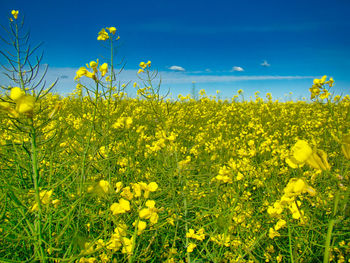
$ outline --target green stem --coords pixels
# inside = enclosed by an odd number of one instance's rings
[[[31,135],[30,133],[31,141],[31,159],[32,165],[33,177],[35,196],[35,201],[38,206],[37,216],[36,217],[34,227],[37,237],[36,252],[39,257],[41,262],[46,262],[45,258],[45,254],[43,249],[42,246],[43,241],[41,229],[42,214],[42,210],[40,197],[39,186],[39,176],[37,158],[36,134],[35,128],[33,122],[32,118],[31,120]]]
[[[79,193],[82,193],[83,185],[85,181],[86,177],[85,175],[86,169],[85,170],[86,163],[86,159],[90,146],[92,133],[94,126],[97,110],[99,90],[98,82],[96,81],[95,100],[94,110],[93,113],[91,125],[88,133],[87,144],[85,150],[83,154],[83,158],[81,170],[81,174],[79,188]]]
[[[332,219],[329,221],[327,235],[325,245],[325,249],[323,261],[324,263],[328,263],[329,261],[330,249],[331,245],[330,247],[332,233],[335,222],[335,219]]]
[[[185,227],[186,233],[188,233],[188,229],[187,214],[187,200],[185,196],[184,198],[184,206],[185,212],[184,210],[185,223]],[[187,257],[187,262],[190,263],[191,261],[190,257],[190,253],[186,251]],[[186,236],[186,250],[188,246],[189,245],[189,241],[187,235]]]
[[[23,90],[25,90],[25,87],[22,72],[21,60],[20,51],[19,39],[18,32],[18,28],[17,24],[15,24],[16,34],[15,38],[16,40],[17,59],[18,72],[21,84],[22,91]]]
[[[289,246],[289,251],[291,263],[294,263],[293,253],[292,242],[291,233],[290,226],[288,223],[288,230]]]
[[[330,252],[331,246],[331,241],[333,228],[336,222],[335,216],[336,216],[338,208],[340,194],[339,191],[336,194],[333,212],[333,218],[329,221],[328,226],[327,234],[325,244],[325,249],[323,261],[324,263],[328,263],[329,261]]]

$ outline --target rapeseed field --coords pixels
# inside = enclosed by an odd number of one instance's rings
[[[36,78],[40,60],[30,63],[32,52],[24,48],[26,43],[21,34],[21,24],[18,11],[13,10],[10,20],[9,43],[13,45],[15,52],[1,52],[13,66],[8,75],[15,85],[8,87],[2,86],[0,101],[0,262],[261,262],[350,262],[350,96],[332,94],[334,80],[325,76],[310,83],[310,101],[278,102],[268,93],[265,98],[256,93],[255,100],[245,101],[242,89],[230,100],[222,100],[201,91],[198,100],[186,95],[171,99],[161,95],[156,71],[152,70],[151,61],[139,63],[138,82],[124,84],[120,83],[113,63],[114,45],[119,38],[115,27],[104,28],[97,35],[97,40],[110,44],[111,59],[102,62],[95,60],[78,69],[75,78],[77,85],[73,93],[65,97],[49,92],[55,83],[48,88],[44,88],[41,77]],[[124,90],[129,85],[137,90],[137,98],[129,97]]]

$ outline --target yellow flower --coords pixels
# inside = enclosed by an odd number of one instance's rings
[[[81,67],[76,73],[76,75],[74,79],[74,80],[78,80],[83,76],[87,76],[85,77],[91,78],[95,80],[96,79],[95,72],[91,72],[87,71],[88,70],[84,67]],[[93,64],[92,64],[93,66],[95,65]],[[92,62],[94,62],[93,60]]]
[[[80,67],[78,71],[77,70],[76,75],[74,79],[74,80],[78,80],[83,76],[86,74],[87,70],[85,67]]]
[[[123,245],[122,252],[122,253],[127,254],[132,254],[132,250],[133,244],[134,239],[133,238],[129,239],[130,238],[123,237],[122,240]]]
[[[158,186],[156,182],[152,182],[147,185],[145,184],[143,187],[144,192],[145,190],[144,195],[144,197],[147,198],[149,197],[149,193],[151,192],[155,192],[158,188]]]
[[[52,201],[52,203],[56,209],[61,203],[62,202],[58,199],[56,199]]]
[[[140,235],[145,229],[147,225],[147,223],[145,221],[139,220],[137,228],[137,234]],[[137,222],[136,220],[133,224],[133,226],[135,226]]]
[[[15,101],[19,99],[21,97],[25,95],[25,93],[22,89],[18,87],[14,87],[13,89],[12,87],[10,94],[10,98]]]
[[[313,152],[311,156],[307,159],[306,163],[310,166],[318,170],[330,170],[331,167],[330,166],[327,160],[327,153],[322,150],[318,150],[317,148],[317,150]]]
[[[108,27],[105,29],[109,30],[110,33],[114,35],[116,32],[116,28],[114,27]]]
[[[104,41],[108,39],[109,39],[109,35],[108,34],[105,30],[104,27],[98,34],[97,40],[101,40]]]
[[[102,78],[104,75],[105,77],[105,75],[108,71],[108,64],[107,63],[103,63],[100,67],[99,69],[101,73]]]
[[[119,203],[113,203],[110,208],[111,212],[112,210],[113,215],[122,214],[128,211],[130,211],[130,202],[122,198],[119,201]]]
[[[99,186],[102,190],[103,192],[107,194],[110,190],[110,185],[108,181],[104,180],[100,180],[99,182]]]
[[[149,200],[146,202],[146,206],[149,208],[144,208],[139,211],[139,217],[142,218],[149,219],[152,224],[154,224],[158,222],[158,219],[159,217],[157,213],[158,209],[156,208],[155,207],[155,201],[153,200]]]
[[[52,201],[50,200],[53,192],[53,190],[42,190],[39,194],[41,202],[44,204],[48,204]]]
[[[34,97],[29,95],[27,95],[20,97],[16,102],[16,111],[19,113],[32,114],[33,112],[35,102],[35,98]]]
[[[193,243],[189,243],[187,248],[187,252],[189,253],[193,252],[194,249],[197,245]]]
[[[334,81],[332,77],[331,77],[328,82],[325,82],[330,86],[328,87],[333,87],[334,85]]]
[[[318,170],[329,170],[330,166],[327,160],[327,154],[322,150],[312,150],[312,149],[306,141],[302,140],[298,140],[291,150],[291,154],[289,158],[286,158],[286,162],[290,167],[295,168],[301,167],[306,163],[313,168],[317,169]]]
[[[138,74],[143,73],[145,71],[143,69],[139,69],[137,73]]]
[[[298,205],[298,206],[297,206],[296,202],[294,202],[289,206],[289,210],[291,211],[293,219],[299,219],[303,216],[304,212],[297,207],[299,206],[300,208],[301,202],[299,201],[297,201]]]
[[[97,71],[98,61],[99,63],[98,58],[96,62],[95,61],[91,61],[88,66],[86,63],[87,67],[88,68],[94,69],[93,70],[93,72],[96,73]]]
[[[310,156],[312,154],[312,150],[308,143],[306,141],[302,140],[298,140],[291,150],[291,156],[285,160],[292,168],[297,168],[303,166],[306,161]]]
[[[279,220],[274,227],[275,230],[277,231],[282,228],[286,225],[286,221],[282,219],[279,219]]]
[[[271,228],[269,230],[269,237],[272,239],[276,237],[280,236],[280,235],[275,229]]]
[[[19,11],[17,10],[12,10],[11,13],[13,16],[15,20],[16,18],[17,20],[18,16]]]
[[[147,66],[148,65],[144,62],[140,62],[139,66],[143,69],[145,69]]]
[[[11,108],[11,104],[7,102],[2,102],[1,100],[0,105],[0,109],[7,110],[9,110]]]

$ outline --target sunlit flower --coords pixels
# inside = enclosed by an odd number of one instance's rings
[[[138,222],[137,230],[137,234],[139,235],[146,229],[147,225],[148,224],[144,221],[140,220]],[[136,226],[137,221],[136,220],[133,224],[133,226]]]
[[[187,252],[189,253],[193,252],[194,249],[197,245],[193,243],[189,243],[187,247]]]
[[[102,78],[104,75],[105,77],[105,75],[108,71],[108,64],[107,63],[103,63],[100,67],[99,69],[101,73]]]
[[[290,167],[295,168],[301,167],[306,163],[313,168],[320,170],[329,170],[330,166],[327,160],[327,154],[322,150],[313,150],[306,141],[302,140],[298,140],[291,150],[291,154],[286,160],[287,163]]]
[[[142,218],[149,219],[152,224],[154,224],[158,222],[158,216],[157,212],[158,210],[159,209],[155,208],[155,201],[153,200],[148,200],[146,203],[147,208],[144,208],[140,210],[139,214],[140,218]]]
[[[109,194],[110,189],[110,185],[108,181],[104,180],[100,180],[98,186],[99,184],[100,189],[101,188],[103,192],[107,194],[108,192]]]
[[[10,94],[10,98],[14,101],[18,100],[21,97],[25,95],[25,93],[22,89],[18,87],[14,87],[13,89],[12,87]]]
[[[129,201],[122,198],[121,198],[118,203],[114,203],[111,205],[110,210],[112,211],[113,215],[122,214],[128,211],[130,211],[130,203]]]
[[[272,240],[273,239],[276,237],[280,236],[280,233],[275,230],[274,228],[270,228],[269,231],[269,236]]]
[[[15,20],[16,18],[17,20],[18,16],[19,11],[17,10],[12,10],[11,13],[13,16]]]
[[[108,27],[105,29],[109,30],[110,33],[114,35],[115,34],[117,29],[114,27]]]
[[[35,99],[33,96],[27,95],[25,95],[16,100],[16,111],[19,113],[29,114],[29,115],[33,113],[35,101]]]
[[[108,39],[109,39],[109,35],[108,34],[105,30],[104,27],[98,34],[97,40],[101,40],[104,41]]]

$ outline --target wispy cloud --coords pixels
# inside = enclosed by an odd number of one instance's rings
[[[266,67],[270,67],[270,64],[266,62],[268,61],[264,60],[263,63],[260,64],[261,66]]]
[[[288,80],[309,79],[313,79],[317,77],[313,76],[276,76],[264,75],[260,76],[256,75],[252,76],[243,76],[221,75],[203,72],[202,74],[193,74],[182,71],[178,72],[160,71],[159,74],[163,84],[170,84],[176,86],[176,84],[189,84],[194,81],[197,83],[221,83],[223,84],[232,82],[249,81],[261,81]],[[46,78],[48,85],[58,78],[60,78],[56,86],[55,90],[63,95],[73,91],[76,85],[74,78],[77,68],[49,68]],[[138,81],[136,69],[132,70],[125,69],[118,76],[118,80],[122,83],[127,83],[130,81]],[[5,83],[7,82],[4,75],[0,73],[0,82]],[[82,78],[82,82],[89,83],[92,81],[86,78]]]
[[[231,71],[243,72],[245,70],[243,68],[238,66],[234,66],[234,68],[233,66]]]
[[[277,80],[286,80],[309,79],[314,79],[314,76],[271,76],[267,75],[263,76],[243,76],[221,75],[191,75],[183,74],[175,75],[168,73],[164,72],[160,72],[162,78],[162,82],[166,84],[171,84],[190,83],[195,80],[198,83],[222,83],[242,81],[259,81],[272,80],[270,81]]]
[[[179,71],[184,72],[185,70],[183,67],[174,65],[168,68],[173,71]]]

